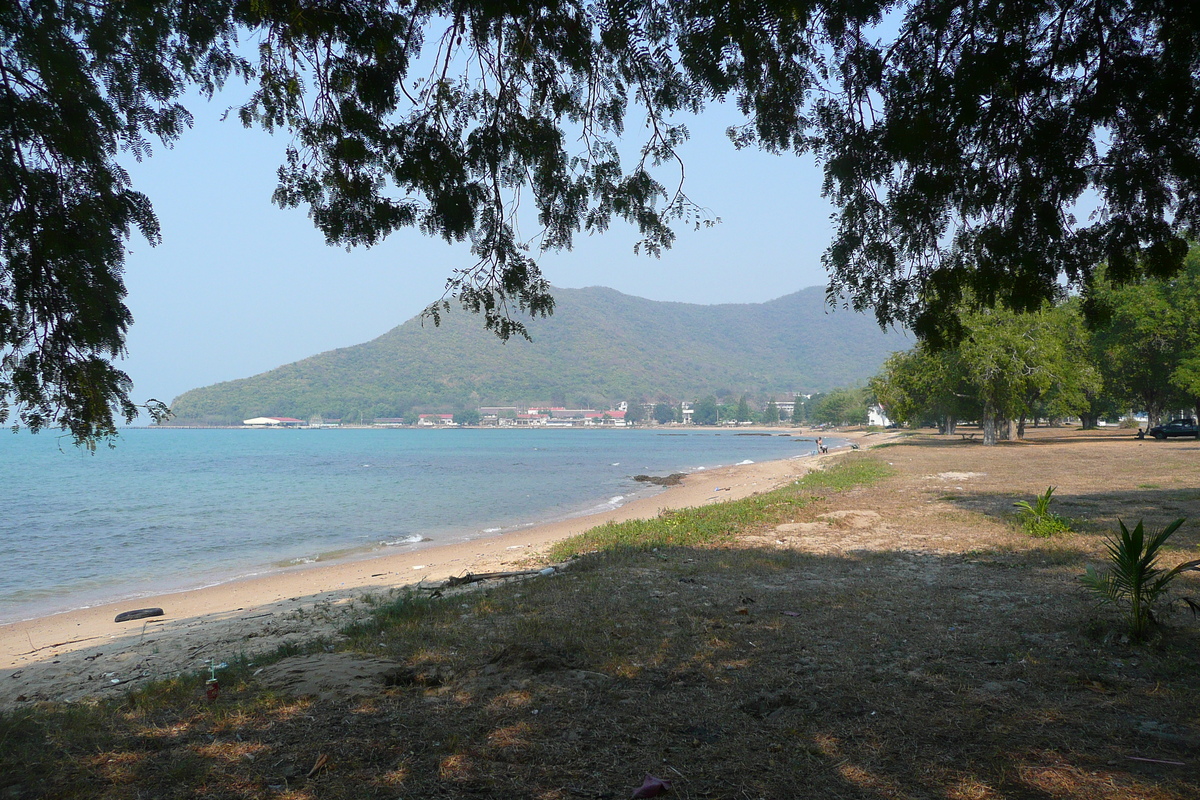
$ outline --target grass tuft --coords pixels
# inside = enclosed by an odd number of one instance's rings
[[[863,453],[854,453],[831,464],[827,469],[809,472],[794,484],[742,499],[701,507],[663,512],[657,518],[604,524],[556,545],[548,552],[552,560],[563,560],[586,553],[621,549],[648,550],[676,547],[714,546],[733,542],[738,531],[754,526],[778,522],[811,503],[815,495],[827,492],[838,492],[878,482],[893,474],[893,469],[876,457]]]

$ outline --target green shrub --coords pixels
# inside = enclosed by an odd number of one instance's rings
[[[1120,519],[1120,536],[1107,541],[1109,561],[1107,571],[1101,575],[1091,564],[1081,579],[1086,586],[1099,594],[1102,603],[1114,603],[1120,608],[1128,623],[1130,637],[1136,641],[1145,639],[1156,620],[1153,612],[1160,606],[1170,582],[1183,571],[1200,569],[1200,559],[1183,563],[1167,571],[1157,566],[1159,551],[1168,538],[1178,530],[1185,520],[1181,517],[1162,530],[1147,537],[1141,520],[1131,532]],[[1184,600],[1195,612],[1198,607],[1192,600]]]
[[[1049,506],[1056,487],[1050,486],[1045,493],[1036,497],[1034,505],[1024,501],[1019,501],[1014,504],[1020,511],[1023,526],[1030,535],[1041,538],[1047,538],[1055,534],[1070,531],[1070,525],[1068,521],[1050,511]]]

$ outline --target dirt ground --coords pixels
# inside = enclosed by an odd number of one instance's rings
[[[1158,528],[1176,517],[1188,518],[1163,560],[1172,564],[1200,556],[1200,441],[1137,441],[1126,432],[1030,429],[1027,441],[989,447],[963,438],[917,435],[845,458],[879,459],[894,473],[873,485],[820,492],[785,518],[743,533],[736,545],[588,556],[559,574],[440,601],[415,601],[395,610],[387,626],[362,625],[341,642],[297,654],[265,667],[248,666],[214,703],[203,700],[201,685],[183,681],[95,713],[102,729],[85,741],[65,732],[80,712],[46,709],[43,716],[10,720],[0,739],[35,741],[43,759],[20,755],[0,773],[4,797],[370,797],[627,798],[652,774],[672,784],[667,798],[963,798],[1193,800],[1200,794],[1200,622],[1185,613],[1171,614],[1149,644],[1129,643],[1113,610],[1098,607],[1078,580],[1088,563],[1099,564],[1117,518]],[[1073,533],[1031,539],[1015,522],[1013,504],[1056,486],[1054,512],[1071,519]],[[1178,592],[1200,597],[1200,574],[1184,574]]]

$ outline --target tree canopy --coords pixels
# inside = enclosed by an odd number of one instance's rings
[[[672,244],[675,223],[712,223],[684,192],[678,148],[688,135],[681,117],[730,99],[747,119],[729,132],[736,145],[816,155],[826,167],[825,192],[840,209],[837,233],[827,255],[830,294],[935,341],[962,335],[954,310],[966,302],[1034,310],[1069,284],[1087,290],[1100,263],[1116,281],[1174,274],[1200,225],[1200,8],[1161,0],[1048,0],[1038,3],[964,2],[957,0],[796,0],[744,5],[708,0],[356,0],[207,0],[107,3],[78,0],[15,0],[0,9],[0,415],[14,408],[30,428],[59,423],[84,440],[112,432],[116,416],[133,415],[128,378],[110,363],[123,351],[130,319],[121,276],[125,243],[135,229],[154,243],[159,231],[149,199],[135,190],[119,163],[120,153],[148,156],[153,138],[169,144],[191,123],[180,97],[193,86],[210,95],[230,78],[256,87],[236,117],[288,137],[274,200],[282,206],[304,206],[330,244],[371,246],[404,226],[450,240],[470,240],[475,259],[449,276],[445,301],[429,309],[435,321],[452,300],[477,313],[501,337],[524,334],[522,315],[548,315],[554,303],[534,256],[539,249],[571,247],[576,232],[604,231],[615,219],[634,224],[650,254]],[[532,200],[537,231],[522,231],[517,223],[520,198]],[[622,150],[631,114],[647,136]]]

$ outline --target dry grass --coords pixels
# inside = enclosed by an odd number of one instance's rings
[[[315,698],[293,699],[269,679],[287,660],[255,678],[249,665],[229,674],[221,700],[207,704],[196,678],[158,685],[114,705],[48,706],[0,719],[0,797],[358,798],[377,797],[625,798],[649,772],[671,780],[679,798],[1106,798],[1121,800],[1200,797],[1200,623],[1175,615],[1151,644],[1135,647],[1122,639],[1115,615],[1096,608],[1077,580],[1118,517],[1155,524],[1188,516],[1167,561],[1195,556],[1200,520],[1200,445],[1033,430],[1031,442],[995,447],[923,436],[868,454],[851,454],[845,466],[733,509],[704,541],[654,538],[664,530],[610,531],[567,548],[585,552],[562,574],[441,599],[415,598],[379,610],[376,620],[351,631],[337,647],[394,663],[382,683],[351,698],[335,684]],[[1074,521],[1075,534],[1036,540],[1020,532],[1011,503],[1043,491],[1057,485],[1054,511]],[[709,525],[684,513],[668,517],[669,530]],[[314,648],[311,670],[345,656]],[[1184,575],[1182,588],[1200,594],[1195,577]],[[305,778],[322,754],[328,766]]]

